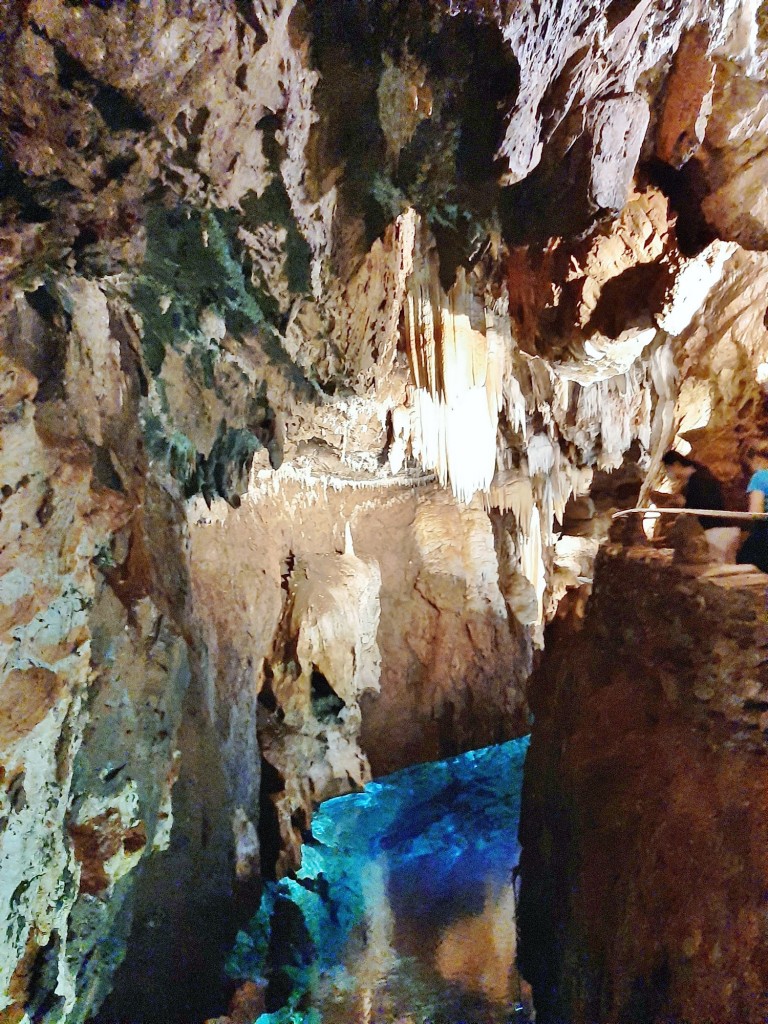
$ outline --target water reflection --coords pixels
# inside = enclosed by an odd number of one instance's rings
[[[514,873],[519,854],[517,838],[523,763],[528,742],[525,738],[437,763],[411,768],[367,786],[364,792],[330,800],[319,808],[312,822],[313,841],[303,846],[301,871],[268,887],[259,913],[239,939],[228,968],[235,977],[265,983],[268,1012],[257,1024],[499,1024],[530,1019],[522,1007],[523,995],[515,968]]]

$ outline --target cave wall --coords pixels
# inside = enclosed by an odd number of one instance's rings
[[[566,601],[553,628],[545,659],[529,690],[535,720],[523,795],[520,925],[521,969],[533,984],[538,1019],[546,1022],[629,1022],[758,1021],[764,1019],[767,963],[763,900],[767,853],[765,823],[766,595],[765,576],[706,578],[703,566],[686,565],[669,550],[610,545],[598,555],[592,597]]]
[[[431,483],[420,488],[310,484],[278,474],[279,486],[268,479],[235,511],[225,504],[197,510],[192,527],[193,584],[200,619],[210,629],[211,698],[222,724],[222,748],[236,778],[242,815],[258,823],[258,774],[247,784],[248,773],[258,768],[258,751],[279,777],[280,790],[274,795],[284,844],[281,867],[297,865],[298,849],[314,803],[360,785],[374,774],[491,743],[525,730],[527,719],[522,685],[530,665],[530,638],[505,605],[491,524],[482,507],[463,508]]]
[[[4,1019],[84,1020],[102,1000],[134,930],[113,1006],[130,1006],[140,976],[145,1019],[212,1013],[223,992],[219,957],[255,896],[259,872],[290,867],[313,800],[354,787],[373,774],[500,739],[526,728],[525,679],[557,600],[587,568],[583,548],[560,543],[566,506],[626,458],[651,480],[665,446],[707,423],[695,446],[730,461],[764,424],[759,373],[768,346],[759,302],[766,270],[762,178],[765,26],[748,4],[667,3],[513,4],[166,0],[131,4],[35,0],[8,5],[0,47],[0,358],[2,362],[2,800],[0,858]],[[740,431],[734,456],[732,412],[737,394]]]
[[[16,357],[36,344],[35,357],[44,368],[37,377],[21,363],[3,356],[3,575],[4,640],[3,737],[3,867],[5,930],[4,981],[9,1019],[20,1019],[20,1006],[29,1005],[31,1012],[84,1019],[92,1002],[103,998],[127,926],[121,912],[131,889],[129,877],[143,859],[167,846],[172,827],[171,789],[177,772],[176,737],[190,675],[189,648],[180,617],[185,563],[179,516],[168,496],[145,482],[135,420],[136,382],[128,357],[123,365],[117,338],[97,383],[90,379],[79,396],[72,377],[67,382],[68,397],[55,375],[57,359],[73,363],[87,346],[73,322],[70,350],[56,353],[56,328],[47,333],[30,307],[17,311],[6,341]],[[107,457],[97,457],[108,438],[129,465],[121,483]],[[104,401],[94,403],[88,385],[103,389]],[[164,561],[176,567],[171,575],[157,571]]]

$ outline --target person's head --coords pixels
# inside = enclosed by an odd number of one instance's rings
[[[768,469],[768,449],[765,444],[751,444],[747,450],[746,454],[747,460],[753,472],[763,469]]]
[[[698,467],[695,461],[675,451],[668,451],[662,458],[662,462],[669,477],[676,482],[685,482],[691,477]]]

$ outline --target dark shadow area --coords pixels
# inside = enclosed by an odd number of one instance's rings
[[[495,219],[501,168],[496,156],[504,135],[505,118],[519,90],[519,67],[497,24],[476,14],[461,13],[435,18],[433,9],[413,0],[382,4],[351,0],[333,4],[312,0],[306,4],[314,63],[322,75],[314,96],[320,117],[313,130],[310,148],[311,177],[318,196],[337,182],[345,216],[338,221],[360,220],[363,228],[358,238],[337,238],[336,260],[343,277],[353,271],[372,243],[401,211],[411,205],[427,220],[437,239],[442,285],[451,287],[458,265],[469,265],[478,255]],[[421,67],[430,109],[394,154],[381,125],[378,88],[385,68]]]
[[[73,90],[90,99],[110,131],[117,132],[127,130],[145,132],[152,128],[153,122],[139,104],[129,98],[126,94],[97,78],[59,42],[50,39],[45,31],[32,23],[33,30],[50,44],[53,48],[58,67],[58,82],[64,89]]]
[[[259,818],[257,831],[259,840],[261,871],[263,879],[274,881],[276,877],[276,867],[282,847],[279,821],[276,808],[272,797],[285,789],[284,779],[273,765],[262,756],[261,761],[261,777],[259,793]]]
[[[27,311],[20,303],[10,314],[6,343],[8,350],[16,360],[37,378],[38,386],[34,400],[39,403],[64,397],[64,380],[68,329],[71,325],[71,319],[51,289],[44,284],[25,294],[26,301],[32,312]]]
[[[181,774],[173,790],[174,821],[169,849],[145,860],[128,908],[132,919],[127,957],[116,973],[112,992],[91,1024],[190,1024],[223,1014],[235,987],[225,973],[224,964],[239,928],[245,924],[258,904],[256,886],[236,886],[231,819],[232,808],[221,764],[219,743],[204,708],[206,702],[194,681],[188,690],[178,743],[182,753]]]
[[[686,256],[694,256],[716,239],[717,235],[707,223],[700,205],[708,193],[708,187],[702,166],[695,158],[688,161],[678,170],[660,160],[653,158],[643,169],[643,173],[649,183],[659,188],[669,200],[671,209],[677,214],[676,231],[678,245],[682,254]]]
[[[526,178],[504,189],[500,196],[499,206],[503,238],[509,246],[543,245],[552,237],[575,238],[585,233],[595,223],[595,212],[588,200],[589,167],[592,142],[584,132],[572,139],[574,129],[567,118],[558,128],[546,147],[541,162]]]
[[[345,706],[344,702],[335,692],[322,672],[315,668],[312,673],[310,685],[311,689],[311,703],[314,716],[320,721],[324,721],[336,719]]]
[[[632,14],[642,0],[611,0],[605,12],[606,23],[608,31],[611,32]]]
[[[619,1020],[621,1024],[646,1024],[647,1021],[656,1020],[663,1011],[668,997],[671,975],[668,959],[666,954],[659,964],[645,976],[640,976],[635,979],[630,997],[622,1011]]]
[[[649,316],[661,311],[664,302],[665,286],[673,276],[671,269],[667,263],[659,261],[632,266],[605,282],[600,292],[599,297],[588,324],[588,329],[595,329],[609,338],[616,339],[625,329],[635,326],[652,325]]]

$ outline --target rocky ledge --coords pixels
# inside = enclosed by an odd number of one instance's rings
[[[768,1006],[768,938],[765,925],[765,879],[768,866],[768,691],[766,577],[752,573],[711,576],[706,567],[680,565],[671,551],[610,545],[598,556],[593,592],[585,611],[576,599],[553,629],[552,642],[530,693],[535,716],[522,819],[521,967],[533,984],[540,1022],[614,1022],[756,1022],[765,1020]]]

